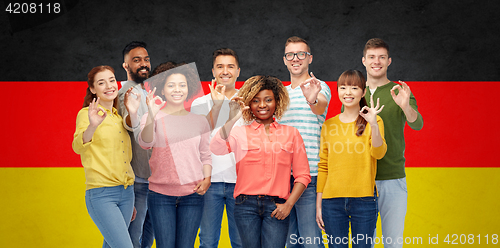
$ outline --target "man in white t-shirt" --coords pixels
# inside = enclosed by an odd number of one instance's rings
[[[219,156],[212,154],[212,168],[211,185],[204,197],[204,211],[200,227],[199,237],[200,239],[200,248],[214,248],[218,247],[220,236],[221,223],[225,205],[227,216],[230,241],[232,248],[241,247],[241,240],[235,223],[233,214],[235,201],[233,196],[236,179],[236,165],[234,154],[230,154]],[[213,65],[212,72],[215,79],[212,80],[211,93],[196,99],[192,102],[191,112],[202,115],[206,115],[212,129],[211,137],[213,137],[229,118],[229,103],[232,98],[237,95],[238,91],[235,87],[235,83],[240,73],[239,61],[236,52],[228,48],[222,48],[217,50],[213,54]]]

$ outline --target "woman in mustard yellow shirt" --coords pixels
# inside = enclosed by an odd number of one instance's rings
[[[122,123],[122,118],[116,110],[117,102],[118,86],[114,74],[114,70],[109,66],[97,66],[88,73],[88,86],[82,109],[79,111],[76,122],[76,129],[72,146],[75,153],[80,154],[86,177],[86,192],[85,197],[87,209],[92,219],[104,237],[103,247],[132,248],[132,244],[128,231],[128,227],[134,211],[134,193],[133,189],[134,179],[134,174],[130,164],[132,156],[130,138]],[[128,105],[133,106],[138,97],[129,97]]]
[[[376,168],[377,159],[381,159],[385,155],[387,148],[384,138],[384,128],[383,121],[377,114],[381,112],[384,106],[379,107],[379,100],[375,106],[372,97],[368,107],[364,97],[366,92],[366,81],[361,72],[354,70],[348,70],[341,75],[337,82],[339,98],[345,109],[342,113],[324,122],[321,133],[320,160],[318,165],[316,221],[321,229],[326,232],[329,247],[348,247],[350,242],[356,247],[371,247],[374,232],[378,215],[377,192],[375,184]],[[349,238],[349,223],[351,227],[352,239]]]

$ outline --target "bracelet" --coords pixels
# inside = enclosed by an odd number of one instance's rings
[[[317,98],[314,103],[310,103],[310,102],[306,100],[307,104],[310,105],[316,105],[318,102]]]

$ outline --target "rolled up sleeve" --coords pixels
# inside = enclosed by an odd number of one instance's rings
[[[311,181],[310,169],[304,143],[302,138],[298,130],[295,130],[294,143],[293,141],[294,146],[294,150],[292,168],[292,172],[295,179],[294,182],[295,183],[299,182],[303,184],[307,187],[307,186]]]
[[[387,151],[387,146],[384,136],[385,138],[384,131],[384,124],[382,118],[379,116],[377,116],[377,122],[380,132],[383,142],[381,146],[375,147],[371,146],[371,156],[377,159],[382,159],[385,155]]]
[[[223,128],[221,128],[210,141],[210,150],[213,154],[221,156],[220,155],[230,154],[229,153],[229,141],[228,141],[231,137],[232,136],[228,137],[228,140],[226,140],[222,139],[220,133],[222,129]]]
[[[81,154],[85,152],[92,143],[92,140],[84,144],[83,141],[83,133],[85,132],[89,125],[88,112],[88,108],[84,108],[79,111],[79,112],[77,116],[76,125],[76,129],[74,134],[74,138],[72,143],[72,147],[75,153],[77,154]]]

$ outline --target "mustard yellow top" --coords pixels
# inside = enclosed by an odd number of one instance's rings
[[[122,118],[114,107],[111,111],[99,105],[99,106],[106,110],[107,116],[97,128],[94,133],[91,141],[83,144],[83,134],[89,124],[88,107],[82,108],[77,115],[76,126],[72,147],[76,154],[80,154],[83,167],[85,171],[87,189],[103,187],[111,187],[121,185],[128,186],[133,184],[135,178],[134,173],[130,164],[132,157],[131,143],[129,135],[122,124]]]
[[[383,141],[382,145],[378,147],[372,147],[371,136],[371,127],[368,123],[366,128],[361,136],[356,136],[357,128],[355,122],[348,123],[344,123],[339,120],[339,114],[323,123],[321,134],[321,145],[319,154],[320,160],[318,164],[317,192],[323,192],[322,198],[353,197],[365,197],[374,195],[375,183],[375,179],[377,168],[377,159],[383,158],[387,150],[387,146],[384,136],[384,125],[381,118],[377,115],[377,121]]]

